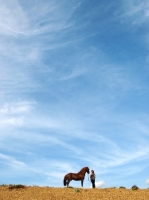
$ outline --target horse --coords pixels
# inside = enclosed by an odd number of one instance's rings
[[[83,188],[83,183],[86,172],[89,174],[90,172],[88,167],[86,167],[82,168],[78,173],[69,173],[64,176],[64,178],[63,183],[65,187],[67,184],[67,188],[69,186],[69,182],[72,180],[79,181],[81,181],[81,184]]]

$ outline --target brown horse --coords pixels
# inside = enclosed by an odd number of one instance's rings
[[[69,186],[69,182],[72,180],[79,181],[81,181],[81,184],[83,188],[83,183],[86,172],[89,174],[90,172],[89,173],[89,168],[87,167],[85,167],[81,169],[80,172],[76,173],[69,173],[64,176],[64,180],[63,181],[65,187],[67,184],[67,188]]]

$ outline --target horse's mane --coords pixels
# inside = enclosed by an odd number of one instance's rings
[[[78,173],[79,173],[83,171],[84,171],[85,168],[86,168],[90,169],[87,167],[82,168]]]

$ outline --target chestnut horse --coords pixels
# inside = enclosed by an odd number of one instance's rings
[[[89,168],[87,167],[82,168],[78,173],[69,173],[64,176],[64,180],[63,181],[65,187],[67,184],[67,188],[69,186],[69,182],[72,180],[79,181],[81,181],[81,184],[83,188],[83,183],[86,172],[89,174],[90,172],[89,173]]]

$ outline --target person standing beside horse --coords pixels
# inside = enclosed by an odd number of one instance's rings
[[[92,184],[92,188],[95,188],[95,180],[96,176],[93,169],[92,171],[91,169],[90,179]]]

